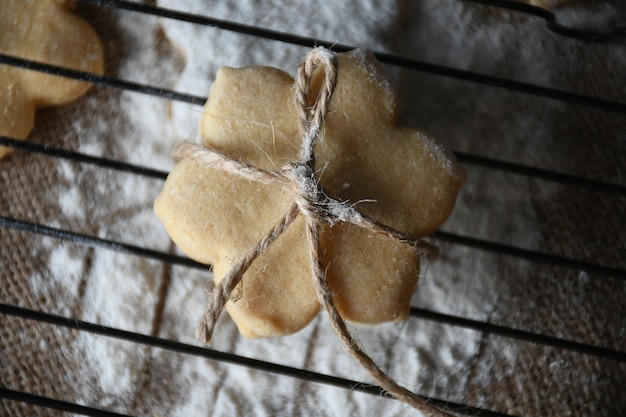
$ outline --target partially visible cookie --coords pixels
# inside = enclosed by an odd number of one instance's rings
[[[103,62],[103,47],[96,33],[90,25],[72,12],[75,3],[70,0],[3,0],[0,18],[0,52],[4,54],[93,73],[100,74],[104,73]],[[36,107],[61,104],[71,101],[89,90],[90,84],[66,78],[4,65],[0,65],[0,135],[24,140],[33,128]],[[10,153],[11,149],[0,146],[0,158]]]

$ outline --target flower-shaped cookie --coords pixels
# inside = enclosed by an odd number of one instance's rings
[[[103,48],[95,31],[83,20],[71,12],[74,6],[74,0],[3,0],[0,9],[0,52],[12,56],[99,74],[103,74]],[[25,139],[33,127],[36,107],[61,104],[73,100],[85,92],[91,85],[62,77],[12,67],[0,64],[0,135],[21,139]],[[10,153],[10,148],[0,147],[0,157]]]
[[[389,79],[371,53],[360,50],[338,55],[338,77],[324,126],[324,138],[315,148],[316,178],[325,194],[353,206],[362,214],[411,237],[420,238],[432,234],[450,215],[465,173],[439,144],[417,130],[396,126],[396,98]],[[174,241],[192,258],[211,265],[218,284],[235,263],[260,241],[284,215],[293,202],[293,196],[280,185],[250,181],[217,168],[204,166],[189,158],[183,158],[170,174],[155,204],[155,211]],[[201,120],[201,134],[204,145],[257,168],[277,172],[286,164],[299,158],[301,137],[294,98],[294,80],[281,70],[265,67],[223,68],[219,71]],[[351,322],[372,324],[403,319],[407,316],[419,274],[419,258],[412,246],[346,222],[324,225],[320,234],[327,281],[336,307],[343,318]],[[305,221],[300,215],[269,248],[253,262],[241,281],[237,298],[225,306],[243,335],[249,337],[280,336],[298,331],[310,322],[320,307],[311,278],[309,252],[305,235]],[[322,74],[311,81],[312,96],[322,83]]]

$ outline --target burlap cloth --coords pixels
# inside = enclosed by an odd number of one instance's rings
[[[0,327],[0,383],[4,387],[135,415],[407,415],[413,412],[393,401],[248,370],[5,316]],[[614,416],[626,414],[626,365],[619,362],[411,318],[406,323],[357,330],[366,348],[393,377],[424,394],[523,416]],[[421,126],[455,149],[626,186],[626,116],[410,70],[390,69],[398,79],[403,123]],[[194,344],[191,332],[203,308],[203,285],[209,274],[4,228],[1,232],[0,301]],[[546,30],[542,21],[451,1],[421,1],[393,6],[395,22],[359,44],[450,66],[626,102],[624,41],[600,44],[565,39]],[[626,282],[612,277],[531,262],[443,243],[441,259],[429,268],[413,301],[416,306],[623,351],[626,332]],[[626,198],[470,166],[468,181],[446,231],[626,269]],[[0,164],[0,214],[169,252],[176,251],[150,209],[162,182],[18,151]],[[170,109],[168,101],[98,87],[71,105],[39,111],[31,140],[167,170],[172,166],[168,150],[179,133],[166,122],[154,127],[152,112],[167,120]],[[108,74],[174,89],[187,59],[170,41],[158,19],[81,5],[78,11],[96,27],[105,44]],[[341,351],[322,316],[300,334],[278,340],[245,341],[226,317],[219,323],[215,343],[217,349],[362,380],[369,380]],[[57,415],[61,413],[8,400],[0,400],[1,416]],[[307,49],[285,46],[292,71]],[[626,16],[616,7],[592,12],[600,20]],[[566,12],[563,16],[574,21],[591,13]],[[143,39],[134,39],[130,26],[143,29]],[[151,47],[137,58],[137,49]]]

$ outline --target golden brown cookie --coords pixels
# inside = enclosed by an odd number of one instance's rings
[[[0,52],[12,56],[99,74],[103,74],[103,48],[95,31],[83,20],[71,12],[75,2],[67,0],[3,0],[0,18]],[[62,77],[12,67],[0,64],[0,135],[21,139],[25,139],[33,127],[35,107],[63,104],[76,98],[89,89],[89,84]],[[0,147],[0,157],[10,153],[10,148]]]
[[[354,205],[359,212],[412,237],[419,238],[432,234],[449,216],[464,178],[464,172],[442,146],[421,132],[396,125],[396,97],[390,80],[371,53],[362,49],[338,55],[338,79],[324,127],[324,139],[315,149],[317,177],[326,194]],[[202,166],[190,159],[182,159],[172,171],[155,203],[155,210],[173,240],[193,259],[213,265],[216,283],[272,228],[290,206],[292,196],[279,185],[269,185],[243,179],[215,168]],[[217,75],[200,126],[203,143],[233,158],[262,169],[278,171],[285,163],[297,159],[301,142],[293,96],[293,79],[283,71],[266,67],[222,68]],[[351,322],[372,324],[403,319],[408,315],[419,272],[419,259],[412,247],[347,223],[340,222],[322,229],[322,247],[328,282],[334,295],[334,301],[343,318]],[[319,308],[312,282],[303,219],[299,217],[265,253],[255,260],[242,279],[239,300],[227,303],[227,310],[245,337],[281,336],[300,330],[312,320]]]

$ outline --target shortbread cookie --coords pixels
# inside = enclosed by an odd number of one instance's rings
[[[17,57],[99,74],[103,74],[103,48],[95,31],[83,20],[71,12],[75,2],[68,0],[3,0],[0,16],[0,52]],[[89,89],[90,84],[60,77],[0,64],[0,135],[21,139],[25,139],[33,127],[35,107],[63,104],[76,98]],[[10,153],[10,148],[0,147],[0,157]]]
[[[360,213],[417,239],[431,234],[450,216],[465,173],[442,146],[421,132],[396,125],[396,97],[390,80],[371,53],[361,49],[338,55],[338,78],[324,127],[325,137],[315,150],[317,174],[320,186],[327,195],[353,205]],[[292,195],[279,186],[245,180],[216,168],[203,166],[190,159],[182,159],[170,174],[155,204],[155,210],[173,240],[192,258],[212,265],[216,283],[280,220],[291,203]],[[224,153],[232,158],[265,170],[278,170],[283,165],[298,158],[301,141],[293,95],[293,79],[283,71],[266,67],[224,68],[219,71],[204,110],[200,128],[203,144]],[[419,258],[411,246],[373,233],[352,224],[340,222],[322,229],[322,247],[328,281],[338,310],[345,320],[356,323],[373,324],[404,319],[408,315],[419,272]],[[300,216],[278,239],[266,253],[257,258],[243,277],[238,300],[227,303],[227,310],[245,337],[281,336],[298,331],[312,320],[319,308],[312,281],[303,220]],[[320,84],[313,79],[312,90]]]

